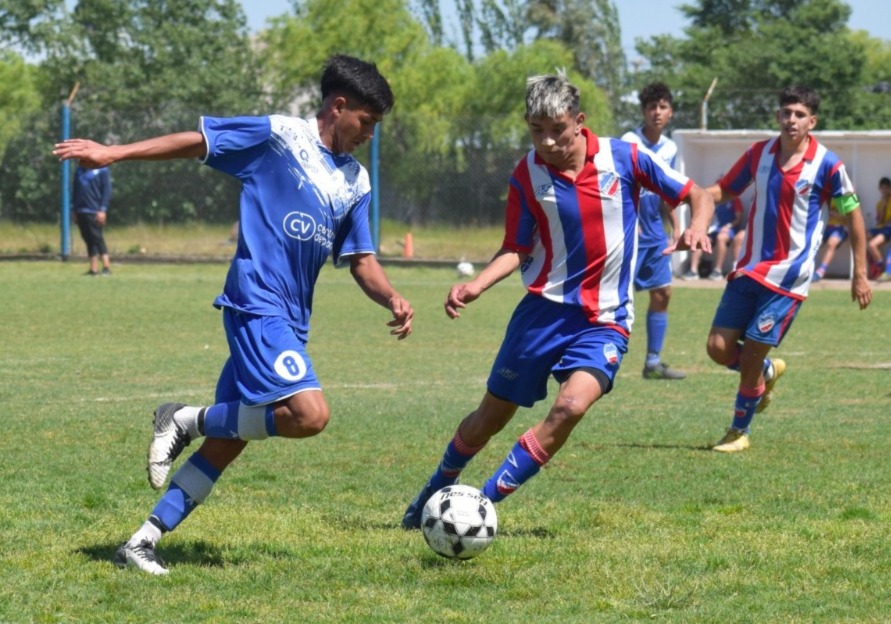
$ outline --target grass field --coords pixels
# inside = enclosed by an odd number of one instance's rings
[[[440,306],[454,275],[445,269],[391,268],[391,278],[416,307],[416,332],[400,344],[387,335],[385,312],[365,299],[345,271],[324,270],[318,288],[309,350],[332,408],[332,422],[322,435],[303,441],[272,440],[252,445],[221,480],[206,504],[160,545],[172,573],[159,579],[111,565],[114,550],[145,518],[158,498],[145,480],[144,460],[153,407],[172,399],[201,404],[212,397],[216,376],[227,354],[219,316],[210,304],[222,285],[226,265],[121,265],[111,278],[85,278],[76,264],[0,262],[0,418],[4,433],[0,443],[0,622],[110,622],[579,623],[639,621],[684,622],[888,622],[891,602],[891,483],[888,476],[891,289],[879,290],[870,309],[859,314],[844,290],[818,289],[804,307],[780,352],[790,366],[769,409],[755,420],[751,451],[734,457],[706,451],[728,424],[737,381],[705,358],[704,341],[720,289],[676,287],[665,359],[691,373],[683,383],[642,381],[644,331],[640,322],[613,393],[598,404],[547,468],[498,508],[501,533],[487,553],[466,563],[444,560],[428,550],[421,536],[398,528],[401,512],[437,462],[460,417],[475,406],[510,312],[523,291],[515,278],[497,286],[456,321],[447,320]],[[462,480],[480,486],[520,434],[547,411],[545,403],[524,411],[471,463]]]

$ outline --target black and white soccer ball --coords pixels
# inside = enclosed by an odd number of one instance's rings
[[[433,494],[427,502],[422,513],[421,526],[426,542],[434,552],[447,558],[470,559],[482,553],[494,540],[497,530],[497,517],[493,503],[476,488],[459,484],[446,487]]]

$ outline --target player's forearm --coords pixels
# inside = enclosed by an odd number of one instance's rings
[[[847,226],[849,234],[854,266],[854,275],[866,278],[867,272],[866,248],[867,246],[865,225],[861,210],[857,208],[846,215]]]
[[[182,158],[203,158],[206,153],[206,147],[203,135],[198,132],[190,131],[161,136],[128,144],[109,147],[113,154],[115,161],[132,160],[162,160]]]
[[[712,193],[710,191],[694,185],[690,190],[689,197],[691,208],[691,221],[690,228],[696,230],[703,231],[707,231],[714,217],[715,205]]]
[[[362,255],[352,257],[350,269],[354,279],[369,299],[384,307],[389,307],[389,301],[395,296],[399,295],[390,282],[381,266],[373,254]]]
[[[515,271],[520,265],[521,261],[521,257],[518,252],[501,249],[473,281],[480,287],[480,292],[483,292],[502,280]]]

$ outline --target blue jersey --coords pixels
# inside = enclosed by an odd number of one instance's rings
[[[669,243],[663,223],[662,198],[657,194],[644,188],[640,192],[639,205],[639,247],[659,246],[665,248]],[[622,136],[622,140],[638,144],[655,155],[673,169],[676,168],[676,162],[678,150],[676,143],[664,135],[655,143],[650,143],[644,134],[644,128],[640,127]]]
[[[72,202],[72,210],[77,213],[94,213],[107,211],[111,197],[112,188],[110,171],[107,166],[95,169],[89,169],[78,167],[75,173],[75,181]]]
[[[366,170],[349,154],[333,154],[321,142],[316,121],[282,116],[265,117],[201,118],[200,128],[207,145],[206,165],[238,178],[242,182],[237,249],[227,276],[224,291],[213,303],[218,307],[227,307],[255,315],[285,318],[302,340],[307,339],[315,281],[327,258],[333,253],[335,264],[341,265],[346,256],[374,252],[368,224],[370,185]]]

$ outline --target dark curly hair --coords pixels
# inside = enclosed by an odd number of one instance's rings
[[[662,100],[667,101],[670,105],[672,102],[672,95],[668,86],[661,82],[654,82],[643,87],[639,93],[639,100],[641,107],[645,108],[648,104]]]

